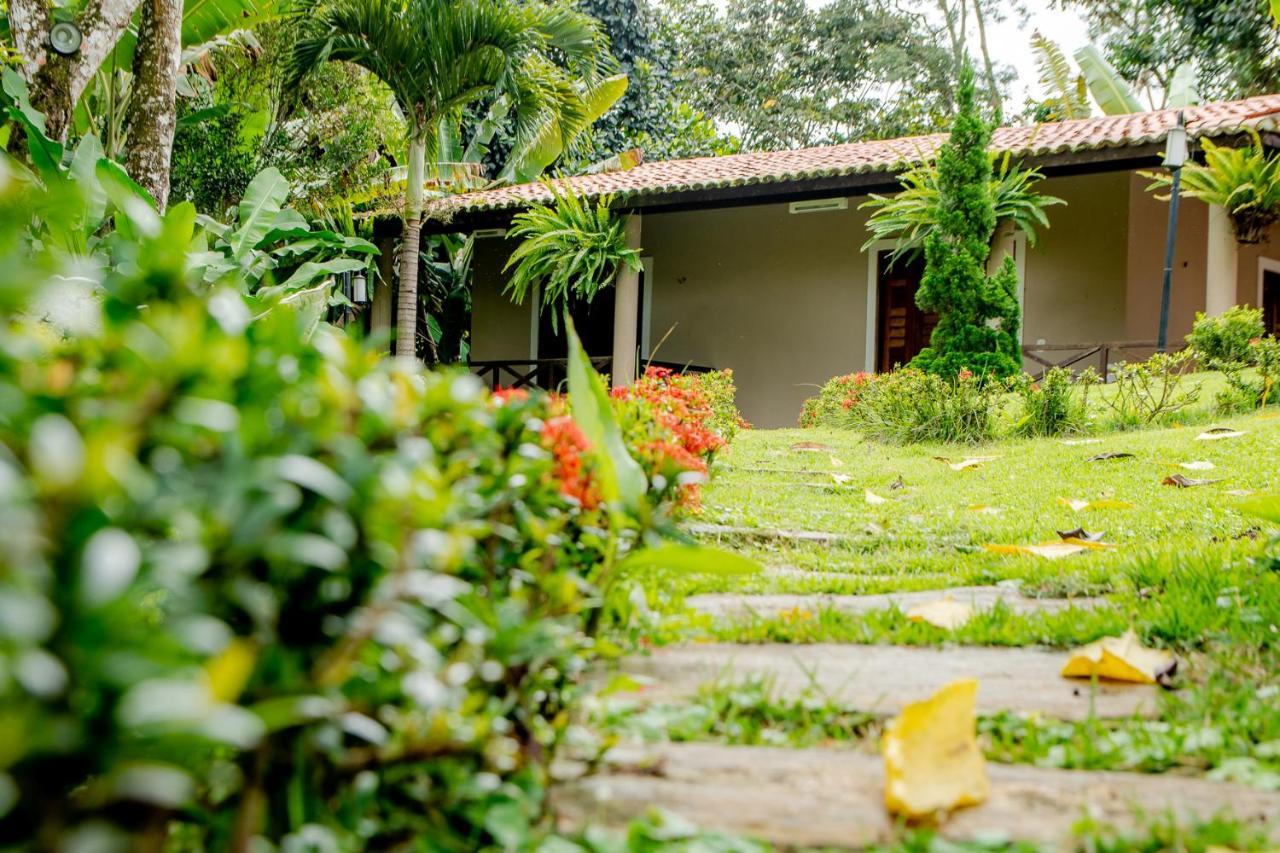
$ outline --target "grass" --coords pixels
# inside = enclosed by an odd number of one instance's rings
[[[930,446],[898,447],[866,442],[854,433],[829,430],[743,431],[716,466],[698,521],[758,531],[818,531],[838,536],[820,544],[752,533],[700,537],[756,558],[771,570],[749,577],[685,577],[647,590],[655,614],[646,631],[650,643],[681,641],[1036,646],[1064,649],[1133,628],[1147,644],[1175,650],[1181,665],[1172,690],[1161,693],[1159,718],[1067,722],[1038,715],[1003,713],[979,718],[979,742],[990,761],[1060,768],[1199,775],[1280,791],[1280,543],[1275,526],[1241,511],[1246,496],[1280,491],[1280,412],[1211,419],[1203,408],[1185,413],[1182,424],[1097,435],[1086,445],[1053,438],[1004,440],[978,447]],[[766,683],[710,684],[692,701],[667,704],[601,698],[590,714],[592,725],[615,738],[876,750],[882,720],[814,693],[799,698],[776,695]],[[1099,608],[1019,613],[999,604],[953,632],[911,621],[896,607],[854,615],[817,604],[768,617],[717,619],[685,609],[684,598],[694,593],[874,593],[991,584],[1012,579],[1031,597],[1103,596]],[[1255,830],[1226,818],[1190,826],[1153,814],[1133,836],[1083,822],[1078,829],[1077,848],[1092,851],[1259,849]],[[993,553],[984,546],[1050,543],[1074,527],[1104,534],[1110,546],[1059,559]],[[881,849],[903,851],[1028,850],[1005,843],[956,845],[918,830]],[[1209,425],[1240,429],[1244,436],[1212,442],[1195,439]],[[1164,485],[1161,480],[1174,473],[1217,481],[1189,489]],[[947,463],[980,456],[997,457],[961,471]],[[1066,500],[1109,501],[1103,508],[1071,509]],[[1133,454],[1119,459],[1088,461],[1108,451]],[[1209,471],[1178,467],[1192,461],[1213,463]]]

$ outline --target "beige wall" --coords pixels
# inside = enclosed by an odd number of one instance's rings
[[[1065,200],[1066,204],[1047,208],[1051,228],[1038,230],[1038,244],[1028,249],[1025,267],[1023,343],[1063,344],[1123,339],[1125,335],[1126,301],[1126,255],[1129,231],[1129,175],[1124,172],[1048,179],[1040,185],[1042,192]]]
[[[501,272],[513,244],[501,238],[485,238],[476,242],[473,259],[473,299],[471,337],[471,359],[475,361],[496,360],[525,360],[530,358],[531,332],[531,308],[528,301],[522,306],[517,306],[502,292],[506,278]]]
[[[642,238],[645,254],[655,258],[650,337],[654,345],[672,330],[654,357],[662,361],[689,362],[733,369],[739,390],[739,405],[746,419],[761,427],[794,426],[802,402],[830,377],[865,367],[865,347],[867,258],[859,250],[865,239],[865,212],[857,211],[855,198],[846,210],[791,214],[785,204],[645,215]]]
[[[1155,340],[1158,332],[1169,204],[1146,190],[1149,180],[1130,173],[1130,214],[1129,253],[1127,267],[1127,310],[1124,340]],[[1180,342],[1191,327],[1196,311],[1203,309],[1205,303],[1208,209],[1202,202],[1184,198],[1180,204],[1171,290],[1168,334],[1170,342]]]
[[[1266,241],[1256,245],[1239,247],[1238,260],[1238,272],[1237,304],[1246,304],[1259,307],[1259,259],[1264,258],[1280,263],[1280,224],[1273,225]]]

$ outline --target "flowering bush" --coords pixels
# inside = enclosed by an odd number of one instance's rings
[[[897,443],[910,443],[930,441],[977,443],[994,437],[997,410],[1003,387],[1002,383],[986,381],[963,368],[954,379],[947,379],[913,368],[902,368],[886,374],[856,373],[831,379],[817,397],[807,401],[801,415],[801,426],[823,426],[860,430],[866,437]]]
[[[728,444],[732,442],[738,430],[750,428],[750,424],[743,419],[736,406],[736,389],[732,369],[725,369],[703,373],[687,373],[671,379],[676,382],[688,384],[702,393],[705,397],[712,413],[708,426]]]
[[[861,372],[834,377],[825,384],[817,395],[804,402],[798,424],[806,428],[821,427],[852,428],[854,424],[851,411],[859,402],[863,393],[876,378],[875,373]]]
[[[644,468],[659,499],[672,496],[681,508],[696,509],[699,503],[699,484],[704,481],[714,455],[726,445],[726,440],[713,429],[718,417],[710,399],[697,382],[685,374],[675,374],[664,368],[649,367],[642,378],[632,385],[613,390],[612,394],[627,442]],[[667,489],[675,489],[672,495],[665,495]]]
[[[547,769],[594,654],[605,582],[666,560],[697,564],[707,557],[638,546],[666,523],[662,509],[628,483],[627,501],[612,499],[605,512],[583,509],[602,499],[582,431],[546,396],[507,391],[492,401],[473,376],[393,363],[302,310],[246,298],[232,276],[213,288],[192,279],[187,249],[196,242],[194,209],[179,203],[161,217],[122,183],[110,185],[115,225],[92,266],[28,235],[41,211],[68,211],[76,200],[8,179],[0,167],[0,365],[0,666],[0,841],[15,849],[433,849],[533,849]],[[97,285],[83,329],[60,335],[32,316],[46,282],[66,282],[69,274]]]

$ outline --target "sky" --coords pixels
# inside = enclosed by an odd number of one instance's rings
[[[1038,76],[1029,42],[1033,32],[1038,29],[1046,36],[1056,41],[1068,56],[1089,41],[1086,24],[1073,12],[1051,9],[1047,0],[1025,0],[1029,18],[1021,28],[1017,21],[1010,19],[988,28],[988,44],[994,59],[1008,64],[1017,71],[1017,78],[1011,86],[1009,104],[1021,105],[1028,95],[1038,95]],[[976,34],[972,43],[976,45]]]

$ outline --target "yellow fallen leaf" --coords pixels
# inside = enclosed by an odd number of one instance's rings
[[[869,489],[865,489],[864,494],[866,503],[872,505],[878,505],[886,503],[887,499],[876,494]]]
[[[949,467],[953,470],[960,471],[979,466],[986,462],[994,460],[999,458],[999,456],[984,456],[982,457],[973,457],[967,458],[957,463],[949,463]]]
[[[237,699],[247,684],[256,663],[257,647],[250,641],[234,637],[223,651],[205,663],[204,670],[212,699],[219,702],[232,702]]]
[[[1177,660],[1171,652],[1144,647],[1134,632],[1130,630],[1120,637],[1105,637],[1073,651],[1061,673],[1063,677],[1091,678],[1095,676],[1100,679],[1142,683],[1156,683],[1161,676],[1171,673],[1176,668]]]
[[[836,472],[831,472],[830,475],[833,481],[838,485],[844,485],[852,481],[853,479],[852,475],[844,474]]]
[[[975,702],[978,682],[972,678],[950,683],[925,701],[908,704],[887,728],[881,744],[885,765],[885,805],[890,813],[908,818],[920,818],[983,802],[991,791],[985,761],[977,745]]]
[[[950,631],[961,627],[970,620],[973,614],[972,605],[955,601],[952,596],[948,595],[943,598],[912,607],[906,614],[909,620],[915,622],[924,622]]]
[[[1063,505],[1068,507],[1074,511],[1080,511],[1088,507],[1090,502],[1086,500],[1078,499],[1069,499],[1060,497],[1059,502]]]
[[[829,457],[830,462],[833,467],[843,467],[843,461],[833,455]]]
[[[1089,550],[1089,546],[1078,542],[1059,541],[1035,545],[997,544],[990,544],[984,545],[984,549],[993,553],[1008,555],[1030,554],[1048,559],[1059,559]]]
[[[998,507],[982,504],[975,504],[968,507],[968,511],[987,515],[999,515],[1003,510]]]
[[[1216,467],[1213,462],[1201,460],[1179,463],[1177,466],[1187,470],[1199,471],[1200,470],[1212,470]]]

